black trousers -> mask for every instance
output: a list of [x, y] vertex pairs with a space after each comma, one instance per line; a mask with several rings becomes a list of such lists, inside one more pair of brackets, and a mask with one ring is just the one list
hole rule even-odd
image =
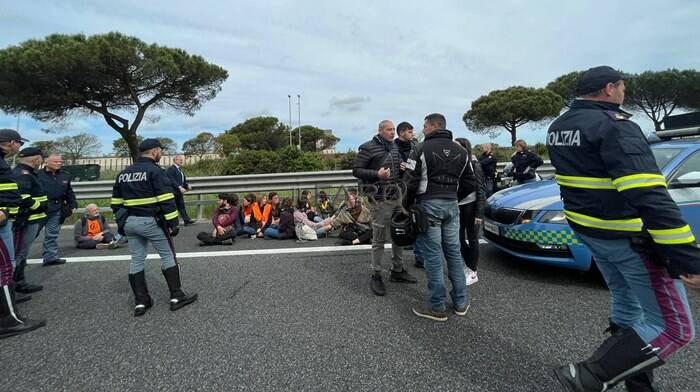
[[348, 227], [344, 227], [339, 234], [339, 238], [349, 241], [354, 241], [355, 239], [359, 239], [359, 244], [370, 244], [372, 237], [372, 230], [366, 230], [358, 235], [357, 232]]
[[464, 205], [459, 205], [460, 215], [460, 228], [459, 232], [460, 242], [460, 249], [464, 262], [472, 271], [476, 271], [479, 257], [479, 227], [475, 224], [476, 212], [476, 202], [472, 202]]
[[185, 223], [187, 223], [191, 221], [191, 220], [187, 213], [183, 194], [179, 192], [174, 192], [176, 206], [180, 215]]
[[219, 245], [228, 240], [235, 240], [236, 235], [235, 228], [227, 231], [222, 235], [216, 237], [212, 236], [211, 232], [201, 232], [197, 235], [197, 239], [203, 243], [207, 245]]

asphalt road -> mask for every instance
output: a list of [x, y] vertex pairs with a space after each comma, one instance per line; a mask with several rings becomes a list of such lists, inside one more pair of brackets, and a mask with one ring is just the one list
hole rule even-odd
[[[25, 316], [48, 318], [48, 326], [29, 334], [0, 340], [0, 391], [234, 391], [243, 390], [268, 391], [559, 391], [549, 371], [554, 366], [586, 357], [604, 339], [608, 302], [607, 291], [599, 279], [564, 270], [527, 264], [509, 257], [484, 244], [479, 282], [470, 287], [471, 307], [466, 318], [451, 317], [446, 324], [415, 318], [409, 307], [426, 300], [426, 280], [419, 270], [417, 285], [387, 283], [387, 297], [376, 297], [369, 292], [369, 251], [346, 249], [334, 252], [254, 255], [181, 258], [185, 290], [199, 291], [199, 302], [174, 313], [167, 309], [167, 290], [156, 260], [149, 263], [147, 274], [155, 305], [144, 318], [134, 318], [127, 278], [128, 260], [105, 260], [48, 267], [29, 265], [27, 274], [31, 281], [44, 283], [45, 289], [20, 308]], [[678, 354], [656, 373], [663, 391], [700, 391], [700, 350], [696, 344]], [[334, 246], [334, 239], [296, 245], [295, 241], [239, 240], [234, 246], [199, 248], [193, 239], [195, 232], [208, 226], [187, 227], [176, 240], [179, 252]], [[65, 249], [64, 256], [127, 254], [128, 249], [94, 252]], [[700, 295], [692, 295], [694, 314], [700, 314]], [[64, 230], [62, 245], [71, 246], [68, 230]], [[41, 255], [35, 245], [29, 257]]]

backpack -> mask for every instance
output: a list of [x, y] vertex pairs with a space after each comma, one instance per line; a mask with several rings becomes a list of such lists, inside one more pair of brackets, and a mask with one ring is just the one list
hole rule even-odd
[[304, 241], [314, 241], [318, 239], [317, 235], [314, 229], [303, 223], [297, 223], [295, 226], [295, 232], [298, 239]]
[[418, 204], [415, 204], [406, 210], [399, 206], [395, 207], [391, 217], [390, 232], [392, 243], [399, 246], [407, 246], [414, 243], [419, 233], [424, 233], [428, 227], [427, 218], [423, 207]]

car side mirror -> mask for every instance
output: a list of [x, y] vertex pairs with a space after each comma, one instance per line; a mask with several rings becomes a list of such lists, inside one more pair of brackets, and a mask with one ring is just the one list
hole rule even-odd
[[694, 172], [689, 172], [682, 175], [676, 178], [668, 184], [669, 189], [685, 188], [692, 187], [700, 187], [700, 172], [696, 171], [692, 171]]

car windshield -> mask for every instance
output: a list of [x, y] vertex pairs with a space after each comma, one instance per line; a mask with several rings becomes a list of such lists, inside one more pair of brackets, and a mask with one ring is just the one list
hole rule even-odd
[[659, 169], [663, 170], [664, 167], [675, 157], [683, 150], [679, 148], [655, 148], [657, 149], [652, 149], [652, 151]]

